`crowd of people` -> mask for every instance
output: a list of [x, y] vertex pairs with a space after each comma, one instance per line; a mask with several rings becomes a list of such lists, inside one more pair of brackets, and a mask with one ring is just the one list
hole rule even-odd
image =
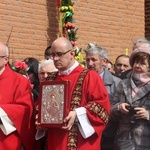
[[[0, 42], [0, 149], [3, 150], [83, 150], [87, 149], [90, 150], [149, 150], [150, 148], [150, 120], [150, 41], [142, 38], [138, 39], [134, 42], [131, 54], [129, 56], [124, 54], [117, 56], [115, 61], [113, 64], [109, 59], [109, 54], [105, 47], [94, 45], [94, 44], [86, 50], [85, 59], [85, 67], [82, 67], [79, 62], [75, 60], [75, 50], [71, 43], [67, 38], [59, 37], [49, 46], [45, 50], [43, 54], [44, 60], [38, 60], [32, 57], [25, 58], [19, 66], [23, 65], [26, 69], [24, 74], [21, 74], [16, 71], [9, 62], [9, 50], [7, 46]], [[64, 103], [65, 105], [63, 123], [60, 125], [46, 126], [42, 126], [40, 119], [41, 110], [40, 106], [44, 105], [41, 100], [43, 92], [41, 87], [42, 83], [57, 83], [60, 81], [67, 81], [69, 86], [67, 94], [67, 98]], [[60, 107], [56, 99], [52, 104], [51, 101], [53, 100], [49, 97], [55, 98], [55, 95], [50, 93], [46, 104], [50, 104], [59, 111]], [[49, 112], [44, 114], [47, 118], [51, 117], [53, 121], [54, 119]]]

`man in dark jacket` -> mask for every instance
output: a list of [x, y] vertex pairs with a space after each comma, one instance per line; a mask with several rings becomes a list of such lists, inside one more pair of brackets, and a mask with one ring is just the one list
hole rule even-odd
[[[96, 71], [100, 76], [103, 79], [105, 87], [107, 90], [109, 96], [110, 102], [112, 101], [116, 88], [118, 85], [121, 79], [111, 74], [106, 68], [106, 67], [108, 60], [108, 53], [105, 48], [98, 46], [92, 46], [91, 48], [87, 49], [86, 54], [86, 64], [88, 69], [92, 69]], [[103, 133], [102, 140], [101, 145], [102, 143], [102, 150], [112, 150], [113, 148], [113, 143], [116, 132], [117, 123], [115, 122], [109, 121], [106, 127], [106, 128]]]

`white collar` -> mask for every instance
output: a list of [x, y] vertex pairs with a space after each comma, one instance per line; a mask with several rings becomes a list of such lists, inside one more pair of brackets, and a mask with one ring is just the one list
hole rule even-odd
[[59, 75], [69, 75], [79, 64], [75, 59], [75, 62], [72, 67], [68, 69], [63, 71], [59, 71]]
[[104, 69], [103, 72], [100, 73], [101, 78], [103, 79], [104, 75]]
[[1, 71], [0, 69], [0, 76], [2, 74], [5, 69], [5, 65], [4, 67]]

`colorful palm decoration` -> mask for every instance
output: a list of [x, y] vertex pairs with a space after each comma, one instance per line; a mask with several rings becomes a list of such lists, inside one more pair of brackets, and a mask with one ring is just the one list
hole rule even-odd
[[60, 24], [61, 36], [63, 36], [69, 39], [73, 46], [75, 50], [75, 59], [81, 63], [82, 65], [84, 64], [84, 60], [82, 55], [81, 52], [82, 49], [81, 48], [79, 49], [77, 41], [78, 38], [77, 35], [78, 28], [75, 26], [75, 22], [73, 17], [74, 13], [74, 9], [73, 7], [74, 3], [70, 0], [58, 0], [57, 2], [59, 9], [60, 16], [59, 18]]

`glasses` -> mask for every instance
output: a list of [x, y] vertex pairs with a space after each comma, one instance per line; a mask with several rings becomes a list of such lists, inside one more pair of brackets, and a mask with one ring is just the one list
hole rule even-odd
[[7, 56], [5, 56], [0, 56], [0, 58], [3, 58]]
[[60, 58], [61, 57], [63, 56], [72, 50], [73, 49], [71, 49], [67, 51], [63, 53], [64, 52], [51, 53], [50, 58], [53, 59], [56, 57]]
[[46, 74], [48, 76], [52, 73], [50, 72], [40, 72], [40, 75], [44, 76]]

